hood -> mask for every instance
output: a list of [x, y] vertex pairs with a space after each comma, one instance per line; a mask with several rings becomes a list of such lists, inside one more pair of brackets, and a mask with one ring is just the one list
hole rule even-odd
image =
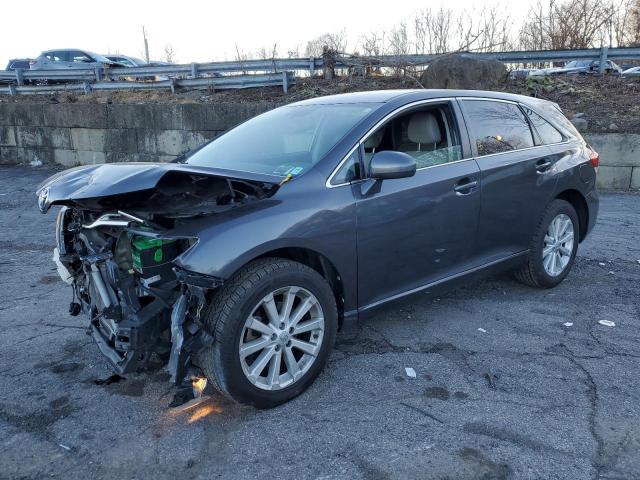
[[174, 163], [147, 163], [139, 162], [95, 165], [72, 168], [51, 176], [40, 185], [36, 191], [39, 209], [44, 213], [53, 205], [91, 206], [96, 207], [102, 203], [113, 204], [109, 199], [119, 198], [126, 203], [127, 195], [132, 193], [135, 198], [153, 194], [161, 185], [164, 190], [187, 194], [192, 185], [198, 180], [238, 180], [254, 184], [256, 188], [277, 186], [283, 178], [277, 176]]

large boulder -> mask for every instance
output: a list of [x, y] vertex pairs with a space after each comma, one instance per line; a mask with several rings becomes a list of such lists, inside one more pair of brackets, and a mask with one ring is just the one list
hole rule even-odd
[[432, 61], [421, 77], [421, 83], [426, 88], [449, 89], [468, 89], [489, 90], [497, 88], [507, 79], [507, 69], [503, 63], [494, 59], [483, 59], [470, 54], [451, 54], [442, 56]]

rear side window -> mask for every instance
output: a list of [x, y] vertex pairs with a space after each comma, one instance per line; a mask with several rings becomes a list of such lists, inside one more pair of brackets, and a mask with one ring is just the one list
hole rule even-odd
[[477, 150], [478, 155], [488, 155], [526, 148], [534, 146], [533, 136], [528, 123], [523, 113], [516, 104], [486, 100], [464, 100], [463, 103], [467, 118]]
[[566, 118], [560, 109], [552, 104], [543, 104], [541, 107], [545, 114], [555, 122], [563, 131], [568, 137], [581, 138], [580, 134], [573, 124]]
[[524, 107], [525, 113], [533, 126], [538, 138], [536, 140], [536, 145], [548, 145], [562, 142], [564, 139], [561, 133], [543, 118], [539, 115], [528, 108]]

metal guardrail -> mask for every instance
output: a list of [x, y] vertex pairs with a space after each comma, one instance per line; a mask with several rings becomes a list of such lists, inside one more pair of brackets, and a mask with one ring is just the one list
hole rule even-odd
[[[620, 48], [612, 48], [604, 47], [596, 49], [561, 50], [519, 51], [503, 52], [467, 53], [479, 58], [496, 59], [506, 63], [536, 63], [560, 61], [602, 59], [603, 54], [605, 62], [608, 59], [619, 60], [640, 59], [640, 47]], [[369, 60], [383, 64], [394, 65], [424, 65], [440, 55], [385, 55], [377, 57], [357, 57], [349, 60], [365, 64]], [[335, 64], [340, 67], [340, 59]]]
[[[127, 68], [56, 70], [30, 70], [0, 71], [0, 83], [15, 83], [4, 88], [0, 87], [0, 93], [16, 94], [25, 93], [48, 93], [54, 91], [81, 91], [123, 89], [174, 89], [178, 87], [211, 87], [215, 89], [281, 86], [285, 92], [295, 80], [294, 71], [307, 71], [311, 75], [325, 67], [324, 58], [310, 58], [256, 60], [135, 67]], [[506, 63], [540, 63], [544, 62], [599, 59], [602, 66], [607, 59], [640, 59], [640, 48], [603, 48], [597, 49], [495, 52], [467, 54], [482, 58], [493, 58]], [[418, 66], [427, 64], [439, 55], [384, 55], [376, 57], [358, 56], [339, 56], [334, 59], [334, 68], [345, 69], [357, 66]], [[78, 82], [74, 84], [54, 85], [36, 85], [40, 82], [60, 82], [65, 81]], [[171, 76], [168, 80], [154, 81], [144, 79]], [[122, 81], [128, 77], [131, 81]]]
[[176, 88], [210, 88], [214, 90], [231, 89], [239, 89], [255, 87], [282, 87], [286, 94], [290, 85], [294, 84], [295, 80], [293, 73], [284, 71], [280, 73], [244, 75], [236, 75], [221, 77], [213, 77], [182, 79], [171, 79], [149, 82], [123, 81], [102, 81], [91, 83], [87, 81], [80, 83], [70, 83], [47, 85], [9, 85], [5, 88], [0, 87], [0, 93], [13, 95], [20, 94], [48, 94], [54, 92], [63, 92], [67, 91], [84, 92], [127, 89], [132, 90], [170, 90], [175, 93]]

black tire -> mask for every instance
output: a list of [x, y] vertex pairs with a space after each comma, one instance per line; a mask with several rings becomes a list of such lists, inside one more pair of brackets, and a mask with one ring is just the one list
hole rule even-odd
[[[544, 288], [552, 288], [561, 283], [570, 271], [574, 262], [580, 237], [578, 216], [574, 208], [569, 202], [559, 199], [554, 199], [547, 207], [544, 212], [530, 243], [529, 252], [527, 260], [519, 269], [514, 272], [515, 278], [522, 283], [533, 287]], [[562, 272], [556, 276], [552, 276], [547, 273], [543, 264], [543, 256], [544, 238], [553, 219], [560, 214], [566, 214], [571, 220], [574, 232], [574, 237], [573, 246], [569, 261]]]
[[[225, 396], [238, 403], [252, 405], [258, 408], [270, 408], [286, 402], [300, 394], [310, 386], [322, 370], [334, 345], [338, 324], [335, 297], [327, 281], [316, 271], [300, 263], [280, 258], [267, 258], [251, 262], [238, 271], [215, 295], [207, 309], [204, 318], [209, 331], [213, 333], [214, 344], [200, 353], [197, 362], [213, 386]], [[304, 375], [288, 387], [278, 390], [264, 390], [253, 385], [244, 374], [240, 360], [239, 345], [245, 322], [261, 299], [270, 292], [286, 286], [294, 286], [303, 287], [315, 296], [320, 304], [325, 322], [325, 329], [320, 349], [315, 361]]]

